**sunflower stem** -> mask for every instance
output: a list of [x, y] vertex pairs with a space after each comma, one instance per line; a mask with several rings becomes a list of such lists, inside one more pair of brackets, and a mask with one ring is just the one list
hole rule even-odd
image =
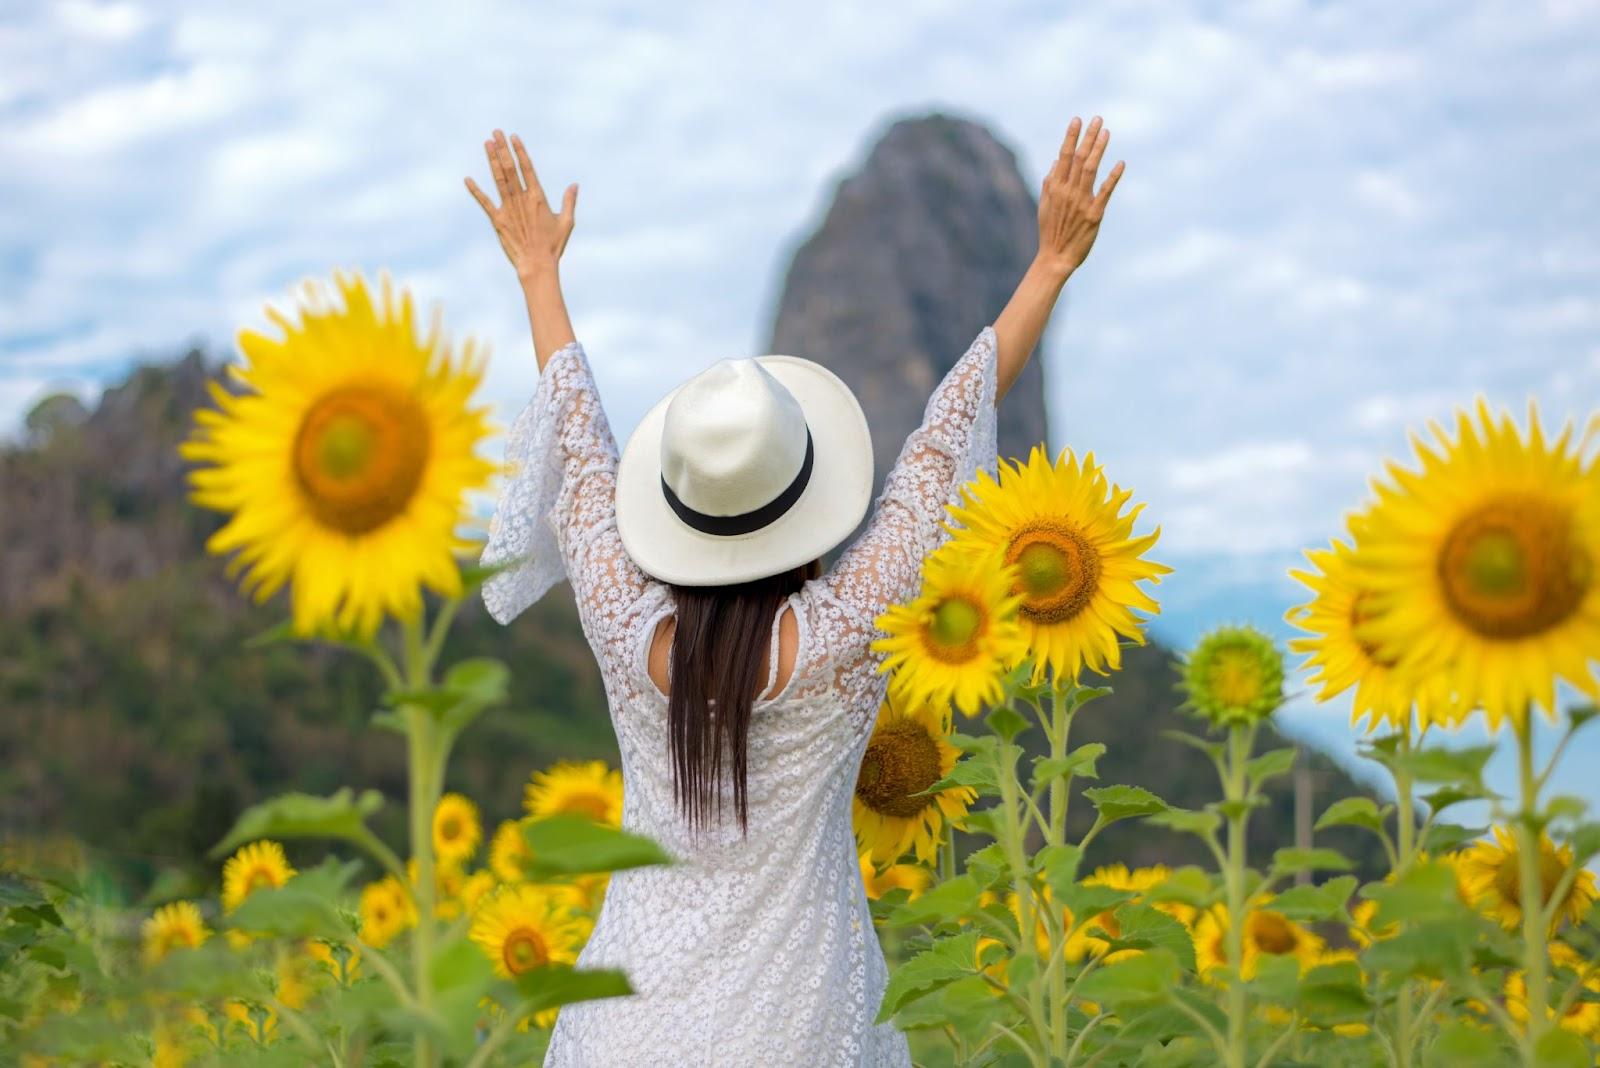
[[1548, 982], [1545, 911], [1541, 871], [1541, 846], [1537, 829], [1539, 786], [1534, 771], [1532, 739], [1532, 707], [1523, 707], [1520, 716], [1513, 716], [1518, 755], [1521, 808], [1516, 826], [1520, 875], [1520, 898], [1524, 946], [1524, 976], [1527, 1017], [1524, 1055], [1529, 1064], [1547, 1027]]
[[1004, 846], [1012, 869], [1013, 889], [1017, 899], [1019, 919], [1019, 955], [1033, 959], [1036, 965], [1028, 983], [1027, 1000], [1030, 1019], [1034, 1029], [1035, 1047], [1024, 1047], [1035, 1062], [1048, 1060], [1048, 1039], [1041, 970], [1037, 967], [1038, 953], [1031, 883], [1019, 812], [1019, 784], [1016, 777], [1014, 751], [1019, 748], [1002, 739], [995, 750], [997, 776], [1002, 796]]
[[[1059, 946], [1053, 937], [1050, 948], [1049, 991], [1052, 1054], [1064, 1061], [1069, 1061], [1068, 1046], [1066, 975], [1057, 962], [1064, 955], [1067, 932], [1063, 921]], [[1056, 762], [1065, 756], [1071, 720], [1071, 695], [1074, 685], [1071, 680], [1052, 679], [1049, 731], [1050, 757]], [[1053, 776], [1050, 784], [1049, 819], [1045, 837], [1048, 845], [1057, 846], [1064, 844], [1067, 809], [1070, 793], [1070, 774]]]
[[[432, 816], [439, 797], [446, 742], [428, 708], [409, 704], [402, 709], [407, 726], [410, 791], [410, 827], [412, 855], [416, 863], [416, 884], [412, 892], [418, 914], [412, 943], [413, 983], [419, 1011], [425, 1015], [433, 1010], [433, 994], [430, 974], [435, 936], [435, 869], [432, 842]], [[403, 666], [408, 687], [421, 691], [431, 685], [431, 668], [424, 649], [422, 619], [403, 621]], [[419, 1032], [414, 1039], [415, 1059], [418, 1068], [432, 1068], [437, 1062], [437, 1053], [428, 1037]]]
[[[1397, 878], [1412, 865], [1416, 843], [1414, 811], [1412, 798], [1413, 784], [1408, 758], [1412, 747], [1410, 720], [1399, 734], [1398, 746], [1399, 757], [1391, 766], [1396, 791], [1397, 847], [1394, 854], [1394, 873]], [[1397, 1068], [1410, 1068], [1414, 1043], [1413, 1028], [1413, 989], [1409, 980], [1403, 980], [1397, 995], [1395, 1052]]]
[[1246, 797], [1246, 767], [1254, 736], [1254, 726], [1233, 722], [1230, 726], [1224, 789], [1228, 807], [1228, 842], [1226, 854], [1227, 864], [1224, 874], [1228, 913], [1226, 948], [1232, 976], [1227, 990], [1228, 1028], [1225, 1062], [1228, 1068], [1244, 1068], [1247, 1051], [1246, 1032], [1248, 1006], [1243, 975], [1245, 912], [1244, 878], [1245, 874], [1247, 810], [1243, 807]]
[[956, 874], [956, 866], [955, 829], [953, 823], [948, 819], [944, 821], [943, 834], [940, 850], [940, 881], [947, 881], [953, 879]]

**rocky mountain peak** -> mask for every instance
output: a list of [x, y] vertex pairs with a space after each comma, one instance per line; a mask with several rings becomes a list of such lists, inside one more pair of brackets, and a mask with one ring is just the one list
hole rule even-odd
[[[828, 366], [851, 386], [866, 410], [874, 441], [876, 487], [880, 487], [907, 434], [919, 423], [929, 393], [981, 329], [997, 317], [1037, 249], [1037, 200], [1018, 168], [1015, 155], [983, 125], [964, 119], [937, 113], [893, 122], [870, 149], [862, 166], [839, 182], [820, 228], [798, 247], [789, 268], [767, 351], [807, 356]], [[1042, 365], [1036, 354], [1000, 408], [999, 454], [1022, 457], [1047, 436]]]

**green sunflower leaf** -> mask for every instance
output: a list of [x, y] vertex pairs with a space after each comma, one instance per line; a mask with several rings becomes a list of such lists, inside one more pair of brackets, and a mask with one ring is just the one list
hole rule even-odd
[[517, 991], [522, 994], [522, 1014], [569, 1005], [577, 1001], [594, 1001], [598, 998], [624, 998], [635, 990], [627, 981], [627, 975], [612, 969], [577, 969], [569, 964], [548, 964], [517, 976]]
[[1341, 915], [1359, 881], [1353, 876], [1343, 876], [1319, 885], [1307, 885], [1291, 887], [1274, 898], [1270, 907], [1290, 919], [1302, 922], [1313, 922], [1333, 919]]
[[1194, 908], [1203, 908], [1211, 903], [1216, 889], [1211, 875], [1198, 866], [1190, 865], [1172, 871], [1162, 883], [1143, 892], [1145, 902], [1173, 901], [1188, 905]]
[[1546, 1032], [1535, 1046], [1532, 1064], [1535, 1068], [1590, 1068], [1594, 1063], [1593, 1056], [1583, 1038], [1573, 1032], [1558, 1028]]
[[1350, 797], [1339, 800], [1326, 809], [1316, 823], [1314, 829], [1319, 831], [1334, 826], [1345, 825], [1361, 827], [1381, 834], [1384, 830], [1384, 820], [1393, 807], [1385, 804], [1381, 809], [1373, 799], [1363, 797]]
[[1180, 832], [1194, 834], [1203, 838], [1216, 832], [1222, 822], [1219, 814], [1213, 811], [1170, 808], [1149, 816], [1150, 823]]
[[1436, 855], [1451, 852], [1480, 837], [1486, 832], [1486, 828], [1470, 828], [1448, 823], [1435, 823], [1429, 828], [1422, 844], [1423, 851]]
[[1178, 982], [1181, 972], [1177, 958], [1166, 949], [1154, 948], [1148, 951], [1103, 965], [1083, 978], [1078, 984], [1077, 997], [1110, 1006], [1121, 1012], [1128, 1007], [1164, 999]]
[[1087, 743], [1063, 757], [1055, 758], [1040, 756], [1033, 758], [1033, 770], [1030, 788], [1036, 792], [1054, 778], [1069, 778], [1075, 776], [1086, 778], [1097, 778], [1096, 762], [1108, 749], [1103, 743]]
[[956, 980], [976, 973], [976, 947], [980, 932], [973, 930], [935, 941], [929, 949], [907, 960], [891, 972], [874, 1022], [880, 1024], [889, 1021], [901, 1007]]
[[1482, 790], [1484, 786], [1482, 776], [1485, 765], [1496, 749], [1494, 745], [1453, 749], [1431, 747], [1396, 756], [1397, 765], [1421, 782], [1464, 786]]
[[1099, 812], [1099, 823], [1110, 824], [1125, 819], [1142, 817], [1165, 811], [1168, 807], [1164, 801], [1149, 791], [1137, 786], [1116, 785], [1107, 787], [1086, 789], [1082, 794]]
[[1033, 856], [1032, 865], [1035, 872], [1042, 874], [1054, 893], [1063, 894], [1070, 892], [1076, 884], [1079, 866], [1082, 858], [1082, 849], [1075, 845], [1045, 845]]
[[552, 876], [608, 872], [652, 865], [673, 863], [672, 858], [652, 839], [574, 814], [564, 813], [523, 821], [518, 824], [532, 855], [523, 862], [528, 878], [538, 881]]
[[[1436, 814], [1454, 805], [1465, 801], [1482, 799], [1492, 795], [1488, 792], [1472, 787], [1445, 786], [1420, 797], [1432, 813]], [[1385, 811], [1389, 810], [1387, 805]]]
[[1113, 691], [1112, 687], [1106, 686], [1073, 686], [1068, 692], [1066, 708], [1069, 713], [1075, 713], [1080, 709], [1094, 701], [1111, 695]]
[[370, 835], [364, 821], [382, 807], [384, 799], [377, 790], [368, 790], [357, 796], [346, 786], [327, 798], [300, 793], [289, 793], [251, 807], [241, 814], [229, 834], [211, 850], [209, 855], [214, 858], [224, 855], [241, 845], [255, 840], [312, 837], [359, 841]]
[[1302, 849], [1298, 848], [1286, 848], [1275, 851], [1271, 870], [1274, 875], [1285, 875], [1311, 871], [1343, 871], [1352, 867], [1352, 862], [1340, 852], [1325, 848]]
[[487, 566], [477, 562], [475, 557], [472, 562], [459, 564], [463, 598], [467, 596], [497, 575], [512, 569], [523, 563], [525, 558], [520, 557]]
[[1131, 902], [1119, 906], [1115, 912], [1119, 935], [1111, 941], [1111, 949], [1149, 949], [1158, 947], [1172, 953], [1185, 972], [1193, 972], [1196, 964], [1192, 937], [1188, 929], [1174, 917], [1147, 904]]
[[1291, 746], [1266, 752], [1248, 761], [1245, 768], [1247, 777], [1253, 785], [1257, 786], [1273, 778], [1289, 773], [1293, 768], [1296, 758], [1297, 750]]
[[228, 925], [238, 931], [294, 938], [320, 937], [338, 941], [348, 941], [355, 935], [341, 915], [338, 903], [361, 866], [359, 861], [342, 862], [330, 857], [316, 868], [297, 873], [281, 887], [259, 889], [251, 893], [228, 918]]
[[1364, 1021], [1369, 1018], [1373, 1005], [1365, 990], [1362, 972], [1354, 961], [1341, 961], [1312, 968], [1300, 980], [1296, 997], [1296, 1006], [1301, 1015], [1309, 1021], [1323, 1027]]
[[1442, 1027], [1429, 1050], [1423, 1063], [1440, 1068], [1501, 1068], [1505, 1065], [1517, 1063], [1518, 1057], [1515, 1051], [1504, 1042], [1497, 1030], [1460, 1022], [1451, 1022]]
[[985, 719], [986, 723], [995, 734], [1009, 742], [1029, 727], [1029, 721], [1010, 704], [1002, 704], [993, 708]]
[[972, 787], [982, 794], [994, 795], [999, 793], [999, 787], [992, 761], [968, 757], [959, 760], [954, 764], [949, 774], [937, 780], [924, 789], [911, 793], [906, 796], [935, 793], [957, 787]]
[[1568, 838], [1568, 844], [1574, 853], [1574, 864], [1583, 865], [1591, 858], [1600, 854], [1600, 823], [1589, 822], [1581, 824], [1574, 828]]
[[1362, 888], [1361, 895], [1379, 903], [1373, 922], [1375, 928], [1382, 928], [1393, 922], [1449, 921], [1470, 915], [1470, 909], [1459, 899], [1456, 874], [1451, 866], [1436, 860], [1416, 863], [1393, 883], [1372, 883]]

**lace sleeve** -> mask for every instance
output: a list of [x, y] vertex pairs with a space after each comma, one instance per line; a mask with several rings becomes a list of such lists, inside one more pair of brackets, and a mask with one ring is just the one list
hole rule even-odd
[[947, 538], [945, 505], [955, 500], [959, 486], [975, 477], [978, 468], [996, 473], [996, 340], [992, 327], [986, 326], [929, 397], [922, 422], [907, 438], [877, 500], [868, 526], [823, 579], [823, 587], [836, 611], [830, 613], [830, 656], [868, 660], [867, 644], [878, 634], [873, 621], [890, 604], [903, 602], [916, 594], [922, 561]]
[[541, 597], [565, 573], [573, 585], [583, 628], [597, 649], [618, 635], [649, 581], [624, 550], [615, 525], [615, 473], [618, 451], [581, 345], [576, 340], [549, 357], [532, 398], [517, 417], [507, 438], [506, 459], [510, 469], [498, 500], [481, 562], [486, 565], [517, 561], [483, 585], [483, 598], [491, 616], [504, 625]]

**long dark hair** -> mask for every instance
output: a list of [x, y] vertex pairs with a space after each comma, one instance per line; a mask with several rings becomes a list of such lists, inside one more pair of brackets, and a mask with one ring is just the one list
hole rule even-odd
[[741, 831], [747, 833], [746, 771], [748, 727], [752, 706], [765, 681], [760, 674], [761, 660], [769, 645], [777, 611], [784, 600], [821, 571], [820, 559], [780, 574], [734, 585], [701, 587], [671, 586], [677, 613], [670, 660], [668, 713], [675, 796], [691, 826], [703, 825], [709, 817], [713, 794], [720, 819], [722, 797], [720, 783], [724, 748], [732, 755], [734, 784]]

